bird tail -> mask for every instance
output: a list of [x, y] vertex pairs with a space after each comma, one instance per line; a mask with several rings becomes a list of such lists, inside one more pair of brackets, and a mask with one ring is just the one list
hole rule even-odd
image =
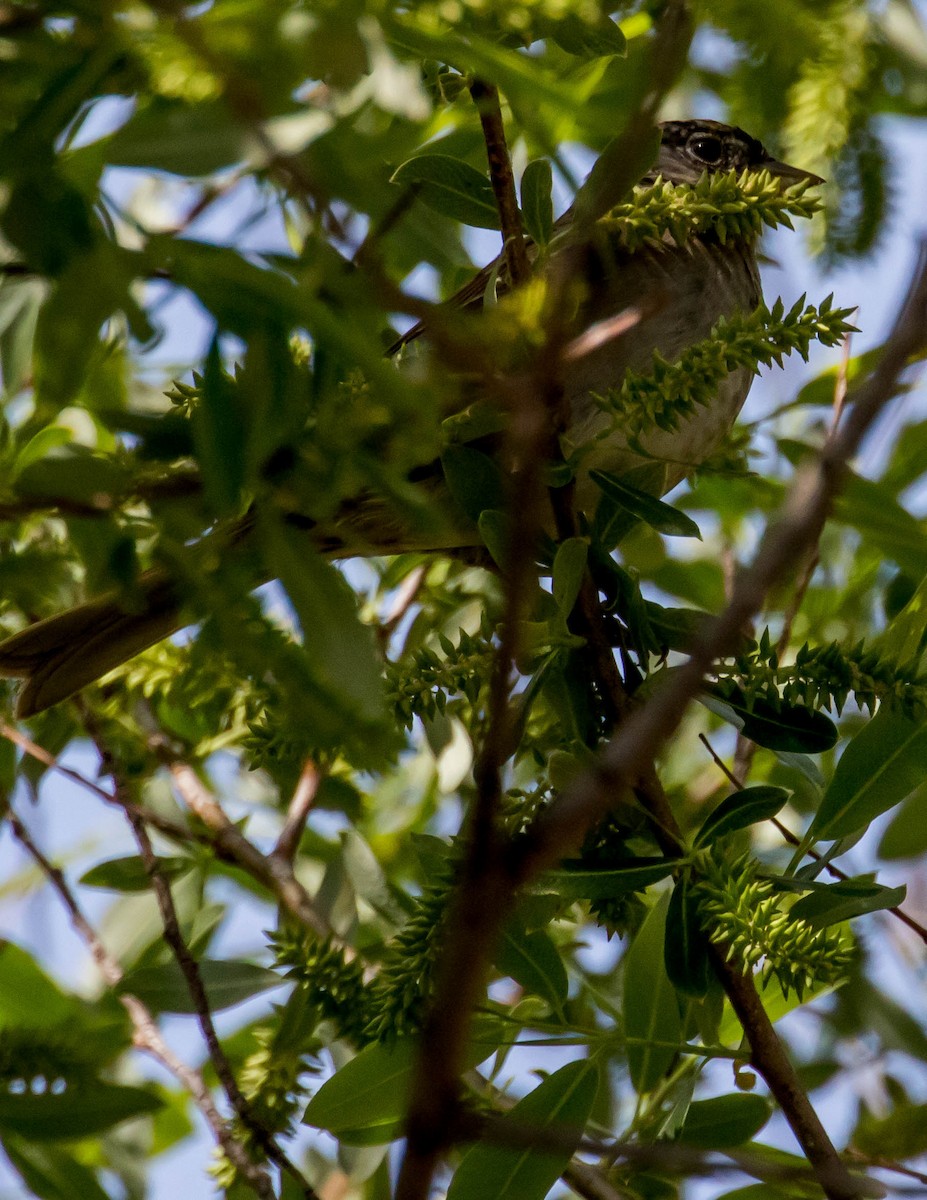
[[175, 583], [161, 570], [149, 570], [137, 580], [141, 595], [134, 604], [113, 592], [29, 626], [0, 644], [0, 676], [24, 678], [26, 682], [17, 698], [16, 717], [28, 718], [67, 698], [137, 654], [182, 628], [181, 608]]

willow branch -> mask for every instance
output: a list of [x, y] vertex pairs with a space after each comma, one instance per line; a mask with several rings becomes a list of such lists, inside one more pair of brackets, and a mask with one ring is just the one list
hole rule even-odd
[[[130, 993], [120, 992], [117, 997], [132, 1021], [134, 1045], [161, 1063], [190, 1094], [224, 1153], [259, 1195], [272, 1197], [267, 1176], [250, 1158], [217, 1109], [209, 1089], [200, 1073], [182, 1061], [165, 1041], [152, 1013], [142, 1001]], [[110, 989], [117, 989], [125, 974], [116, 959], [110, 955], [96, 931], [82, 912], [62, 873], [42, 852], [16, 814], [11, 809], [6, 816], [13, 835], [37, 864], [69, 914], [72, 926], [88, 948], [103, 979]]]

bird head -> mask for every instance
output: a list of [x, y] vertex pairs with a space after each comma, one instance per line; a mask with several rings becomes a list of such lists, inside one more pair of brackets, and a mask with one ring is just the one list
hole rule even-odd
[[692, 119], [663, 122], [661, 126], [661, 144], [656, 162], [645, 182], [650, 182], [658, 176], [674, 184], [695, 184], [703, 173], [758, 171], [766, 170], [775, 177], [782, 179], [786, 186], [803, 181], [813, 184], [824, 183], [823, 179], [814, 174], [776, 159], [766, 149], [763, 144], [740, 128], [709, 120]]

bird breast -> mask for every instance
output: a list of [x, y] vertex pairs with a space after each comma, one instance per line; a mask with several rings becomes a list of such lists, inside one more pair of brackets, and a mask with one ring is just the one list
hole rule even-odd
[[753, 377], [750, 369], [736, 368], [721, 383], [712, 401], [681, 419], [675, 429], [649, 428], [637, 439], [643, 454], [629, 448], [627, 436], [597, 399], [620, 387], [628, 371], [646, 375], [652, 368], [654, 351], [672, 363], [694, 344], [708, 337], [720, 318], [754, 311], [762, 296], [753, 244], [708, 242], [692, 238], [684, 245], [670, 244], [612, 258], [589, 273], [593, 282], [582, 312], [582, 324], [587, 327], [629, 309], [642, 308], [644, 317], [625, 334], [600, 346], [573, 363], [564, 390], [571, 414], [568, 441], [575, 447], [592, 444], [583, 458], [577, 497], [582, 508], [594, 503], [594, 489], [587, 479], [590, 468], [622, 473], [658, 459], [666, 464], [665, 492], [718, 449], [732, 426], [746, 398]]

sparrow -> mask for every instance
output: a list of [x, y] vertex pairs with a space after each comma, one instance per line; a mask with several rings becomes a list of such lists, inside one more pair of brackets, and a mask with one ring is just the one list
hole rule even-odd
[[[663, 495], [720, 447], [745, 401], [754, 374], [747, 368], [735, 368], [720, 385], [712, 402], [679, 421], [674, 429], [650, 428], [630, 445], [619, 429], [600, 437], [610, 420], [599, 399], [620, 385], [628, 371], [644, 375], [652, 368], [655, 352], [670, 362], [708, 335], [720, 319], [754, 311], [762, 299], [755, 238], [721, 241], [710, 234], [677, 242], [667, 232], [659, 243], [630, 251], [613, 247], [604, 252], [592, 241], [579, 258], [583, 285], [575, 326], [578, 333], [634, 308], [645, 313], [625, 336], [607, 338], [571, 363], [562, 383], [570, 422], [564, 439], [568, 447], [592, 446], [584, 456], [576, 492], [579, 508], [591, 506], [598, 492], [588, 479], [593, 467], [620, 475], [646, 464], [660, 464], [661, 474], [647, 489]], [[0, 643], [0, 675], [24, 679], [15, 714], [25, 719], [62, 701], [184, 625], [182, 600], [175, 580], [158, 567], [140, 575], [131, 607], [122, 594], [110, 593], [33, 624]], [[822, 183], [820, 177], [775, 159], [760, 142], [741, 129], [711, 120], [676, 120], [663, 123], [657, 160], [639, 184], [646, 187], [661, 179], [674, 185], [697, 183], [705, 173], [767, 171], [787, 187], [799, 182]], [[412, 547], [381, 504], [362, 501], [346, 505], [342, 520], [314, 540], [332, 558], [397, 553]], [[469, 310], [483, 306], [488, 282], [494, 279], [497, 293], [507, 287], [502, 259], [484, 269], [448, 303]], [[451, 551], [480, 541], [474, 528], [415, 548]], [[394, 350], [427, 333], [419, 325], [400, 338]], [[229, 542], [249, 536], [247, 516]], [[649, 317], [641, 303], [656, 295], [660, 298]], [[556, 225], [560, 232], [570, 224], [569, 210]]]

